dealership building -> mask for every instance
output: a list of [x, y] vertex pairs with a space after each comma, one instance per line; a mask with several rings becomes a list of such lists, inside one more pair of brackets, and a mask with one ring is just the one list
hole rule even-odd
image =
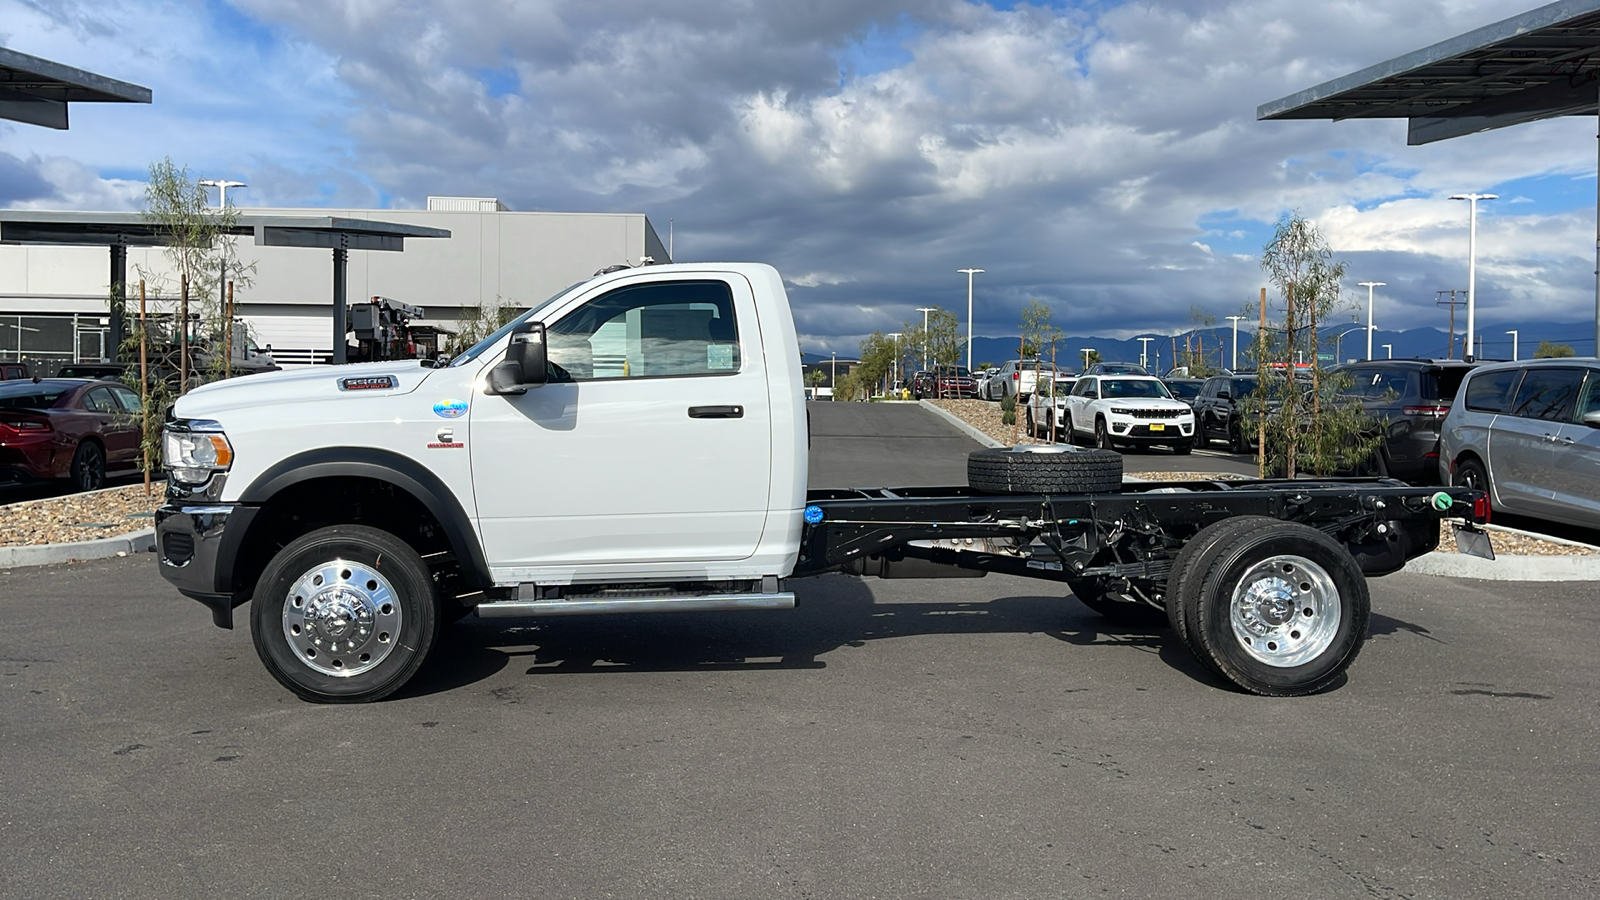
[[[279, 366], [330, 362], [334, 355], [334, 310], [337, 291], [350, 306], [378, 297], [424, 311], [417, 323], [451, 331], [467, 309], [493, 305], [526, 308], [609, 265], [669, 262], [668, 251], [645, 215], [632, 213], [516, 212], [494, 198], [430, 197], [426, 209], [236, 209], [240, 225], [230, 255], [254, 269], [248, 286], [236, 289], [234, 311], [259, 346], [269, 346]], [[150, 289], [159, 281], [165, 297], [175, 296], [177, 282], [164, 250], [133, 213], [0, 211], [0, 361], [28, 360], [36, 374], [52, 374], [61, 363], [99, 361], [110, 357], [116, 329], [108, 304], [115, 272], [125, 271], [129, 316], [137, 316], [141, 275]]]

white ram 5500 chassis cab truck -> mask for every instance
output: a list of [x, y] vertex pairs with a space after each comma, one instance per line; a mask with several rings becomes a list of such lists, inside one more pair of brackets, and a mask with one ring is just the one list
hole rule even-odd
[[970, 455], [967, 486], [807, 491], [808, 430], [797, 338], [782, 279], [770, 266], [740, 263], [648, 266], [609, 272], [563, 290], [442, 366], [409, 361], [305, 368], [202, 385], [178, 400], [162, 433], [168, 495], [155, 520], [159, 571], [182, 593], [206, 604], [222, 628], [246, 602], [257, 654], [276, 680], [308, 701], [357, 702], [387, 697], [418, 671], [442, 627], [462, 616], [513, 617], [681, 610], [783, 609], [796, 603], [787, 579], [829, 571], [886, 577], [976, 577], [995, 571], [1060, 581], [1081, 601], [1108, 617], [1164, 619], [1206, 665], [1244, 690], [1271, 695], [1307, 694], [1332, 684], [1353, 660], [1368, 630], [1367, 576], [1386, 574], [1437, 545], [1440, 516], [1463, 515], [1469, 548], [1487, 511], [1480, 491], [1409, 487], [1386, 480], [1211, 482], [1123, 486], [1117, 453], [1063, 446], [984, 449]]

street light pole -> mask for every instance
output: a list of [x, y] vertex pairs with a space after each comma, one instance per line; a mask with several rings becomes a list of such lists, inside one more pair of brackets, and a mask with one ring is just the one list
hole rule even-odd
[[924, 366], [925, 371], [930, 369], [929, 352], [929, 348], [931, 341], [931, 337], [929, 333], [929, 314], [938, 308], [917, 308], [917, 311], [924, 312], [924, 330], [923, 334]]
[[891, 391], [894, 390], [895, 383], [899, 382], [898, 375], [899, 351], [898, 343], [902, 333], [892, 333], [886, 336], [890, 337], [894, 340], [895, 348], [895, 356], [893, 362], [893, 372], [891, 386]]
[[1366, 359], [1370, 361], [1372, 357], [1373, 315], [1373, 305], [1374, 301], [1373, 290], [1376, 286], [1383, 286], [1387, 283], [1370, 281], [1358, 283], [1362, 286], [1367, 286], [1369, 290], [1367, 333], [1367, 348]]
[[1509, 330], [1505, 332], [1513, 337], [1513, 361], [1518, 361], [1519, 358], [1518, 353], [1519, 330]]
[[1469, 201], [1469, 274], [1467, 296], [1467, 316], [1465, 349], [1465, 360], [1469, 362], [1474, 361], [1472, 343], [1475, 332], [1475, 256], [1476, 210], [1478, 201], [1497, 199], [1497, 195], [1491, 194], [1469, 193], [1454, 195], [1449, 199]]
[[1141, 343], [1141, 366], [1148, 368], [1148, 344], [1155, 338], [1147, 337], [1141, 337], [1136, 339]]
[[1084, 371], [1087, 372], [1089, 365], [1089, 353], [1094, 352], [1094, 348], [1080, 348], [1080, 349], [1084, 356]]
[[1388, 343], [1380, 345], [1386, 350], [1386, 359], [1392, 359], [1392, 344], [1386, 344]]
[[1225, 317], [1232, 321], [1233, 333], [1232, 370], [1237, 371], [1238, 367], [1238, 322], [1248, 317], [1242, 316], [1227, 316]]
[[979, 268], [964, 268], [957, 271], [968, 275], [967, 309], [968, 314], [967, 321], [967, 368], [970, 375], [972, 368], [973, 309], [973, 276], [986, 270]]
[[244, 182], [220, 179], [203, 179], [197, 181], [197, 185], [205, 187], [217, 187], [219, 191], [219, 208], [226, 208], [226, 192], [229, 187], [243, 188], [249, 186]]

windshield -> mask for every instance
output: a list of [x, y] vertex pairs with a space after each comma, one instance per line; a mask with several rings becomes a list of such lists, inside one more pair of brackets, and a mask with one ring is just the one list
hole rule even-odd
[[1171, 396], [1164, 385], [1160, 381], [1136, 379], [1112, 379], [1108, 378], [1101, 381], [1101, 397], [1106, 398], [1170, 398]]
[[1176, 399], [1193, 399], [1198, 397], [1201, 385], [1199, 383], [1187, 382], [1168, 382], [1167, 387]]
[[535, 305], [486, 337], [451, 360], [448, 367], [456, 367], [475, 359], [519, 325], [526, 321], [578, 286], [593, 279], [584, 279], [563, 288], [543, 301]]

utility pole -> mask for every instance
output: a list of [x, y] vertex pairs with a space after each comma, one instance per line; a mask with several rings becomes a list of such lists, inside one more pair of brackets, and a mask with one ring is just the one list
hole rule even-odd
[[1141, 343], [1141, 366], [1148, 368], [1148, 344], [1155, 339], [1151, 337], [1141, 337], [1136, 339]]
[[1513, 361], [1518, 361], [1519, 357], [1518, 354], [1519, 330], [1508, 330], [1506, 333], [1512, 336], [1513, 340]]
[[[1436, 306], [1444, 307], [1448, 306], [1450, 311], [1446, 358], [1455, 358], [1455, 334], [1454, 330], [1455, 316], [1455, 310], [1458, 306], [1463, 305], [1464, 301], [1458, 301], [1457, 294], [1465, 292], [1460, 289], [1436, 290]], [[1450, 295], [1448, 300], [1443, 299], [1446, 292]]]

